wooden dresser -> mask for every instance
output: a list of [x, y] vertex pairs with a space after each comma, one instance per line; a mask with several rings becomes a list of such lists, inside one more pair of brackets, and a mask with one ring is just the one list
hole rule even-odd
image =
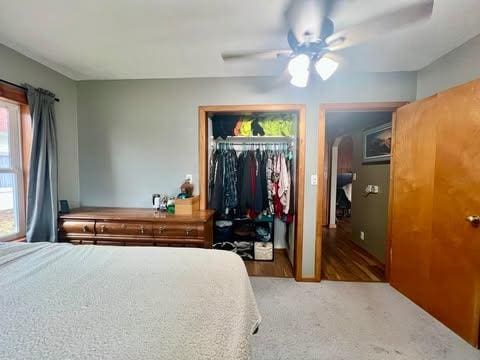
[[117, 244], [128, 245], [144, 245], [167, 246], [196, 247], [211, 248], [213, 237], [213, 218], [214, 212], [210, 210], [201, 210], [191, 215], [181, 215], [163, 214], [155, 215], [151, 209], [122, 208], [80, 208], [72, 210], [69, 214], [59, 215], [59, 240], [76, 244], [94, 244], [113, 245]]

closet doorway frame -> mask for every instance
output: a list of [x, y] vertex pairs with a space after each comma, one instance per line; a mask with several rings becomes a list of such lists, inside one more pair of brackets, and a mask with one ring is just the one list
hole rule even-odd
[[306, 121], [306, 105], [300, 104], [261, 104], [257, 105], [225, 105], [199, 106], [198, 110], [199, 124], [199, 181], [200, 209], [207, 209], [208, 179], [208, 116], [212, 113], [279, 112], [294, 112], [298, 114], [298, 119], [296, 145], [296, 153], [297, 157], [296, 161], [295, 194], [295, 218], [293, 272], [296, 281], [311, 281], [310, 278], [304, 278], [302, 273], [303, 255], [304, 210], [305, 178], [305, 143]]
[[[325, 222], [328, 226], [328, 209], [330, 196], [328, 187], [329, 183], [329, 160], [330, 152], [329, 145], [326, 138], [326, 121], [327, 113], [336, 112], [392, 112], [392, 156], [395, 150], [395, 131], [396, 113], [397, 109], [409, 103], [407, 102], [363, 102], [358, 103], [333, 103], [321, 104], [319, 109], [318, 132], [317, 172], [322, 172], [322, 176], [318, 176], [318, 183], [316, 193], [316, 217], [315, 262], [315, 280], [321, 282], [322, 251], [323, 229]], [[391, 160], [390, 165], [390, 181], [388, 201], [387, 230], [387, 238], [385, 264], [385, 282], [389, 283], [390, 279], [391, 247], [391, 231], [392, 213], [391, 208], [393, 201], [393, 178], [394, 164]]]

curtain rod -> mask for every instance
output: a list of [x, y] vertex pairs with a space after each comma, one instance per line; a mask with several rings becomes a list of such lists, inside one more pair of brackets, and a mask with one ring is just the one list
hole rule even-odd
[[[0, 78], [0, 82], [2, 82], [12, 86], [16, 87], [25, 91], [26, 93], [28, 90], [27, 88], [17, 84], [13, 83], [12, 82], [1, 79]], [[55, 98], [56, 103], [61, 101], [57, 98]]]

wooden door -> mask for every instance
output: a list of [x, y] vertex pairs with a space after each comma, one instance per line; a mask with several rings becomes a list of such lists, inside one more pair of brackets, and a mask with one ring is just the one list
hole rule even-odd
[[395, 134], [396, 139], [394, 157], [395, 168], [393, 176], [394, 182], [391, 237], [392, 245], [391, 284], [473, 345], [478, 347], [480, 322], [480, 229], [466, 220], [469, 215], [480, 215], [480, 81], [475, 81], [408, 105], [398, 110]]

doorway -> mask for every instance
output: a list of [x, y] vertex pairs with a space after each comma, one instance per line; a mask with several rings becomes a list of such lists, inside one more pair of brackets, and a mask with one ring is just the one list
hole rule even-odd
[[[391, 130], [394, 125], [394, 111], [405, 103], [372, 103], [323, 105], [320, 110], [319, 129], [318, 170], [323, 169], [323, 176], [319, 177], [317, 196], [317, 258], [316, 275], [319, 280], [358, 281], [379, 282], [388, 281], [390, 254], [389, 232], [390, 164], [389, 158], [384, 152], [383, 146], [391, 147]], [[374, 144], [378, 145], [376, 151], [365, 154], [365, 142], [375, 139], [367, 149], [373, 149]], [[389, 143], [381, 143], [382, 139]]]
[[[330, 153], [328, 168], [329, 191], [328, 224], [323, 231], [322, 278], [328, 280], [381, 282], [385, 280], [385, 266], [390, 165], [392, 112], [385, 111], [369, 112], [344, 111], [326, 113], [326, 137]], [[366, 148], [368, 157], [363, 152]]]
[[[268, 261], [257, 261], [257, 243], [253, 240], [254, 249], [253, 256], [246, 261], [247, 270], [251, 276], [269, 276], [290, 277], [294, 276], [297, 281], [303, 281], [302, 275], [303, 227], [305, 148], [305, 105], [237, 105], [235, 106], [200, 106], [199, 111], [199, 150], [200, 208], [205, 209], [209, 207], [211, 190], [209, 186], [210, 164], [212, 149], [234, 151], [239, 155], [250, 152], [255, 148], [255, 153], [260, 153], [267, 148], [280, 149], [280, 142], [287, 144], [291, 156], [290, 171], [293, 188], [291, 206], [293, 216], [283, 232], [286, 236], [287, 249], [277, 249], [274, 240], [271, 245], [274, 256], [269, 255]], [[213, 124], [225, 118], [233, 119], [236, 123], [247, 122], [253, 130], [257, 121], [261, 128], [263, 121], [270, 121], [273, 114], [292, 114], [296, 120], [291, 123], [295, 125], [293, 131], [294, 136], [283, 136], [263, 134], [250, 133], [231, 136], [227, 134], [221, 137], [213, 136], [214, 131]], [[242, 216], [231, 216], [225, 212], [217, 211], [217, 215], [227, 215], [232, 228], [231, 237], [235, 246], [240, 232], [234, 230], [241, 226], [251, 225], [253, 230], [248, 232], [256, 237], [258, 216], [247, 215], [242, 212]], [[272, 241], [275, 236], [279, 217], [275, 214], [272, 218], [274, 223], [269, 226]], [[262, 162], [256, 160], [257, 166]], [[245, 220], [245, 224], [239, 224]], [[235, 214], [235, 210], [230, 213]]]

